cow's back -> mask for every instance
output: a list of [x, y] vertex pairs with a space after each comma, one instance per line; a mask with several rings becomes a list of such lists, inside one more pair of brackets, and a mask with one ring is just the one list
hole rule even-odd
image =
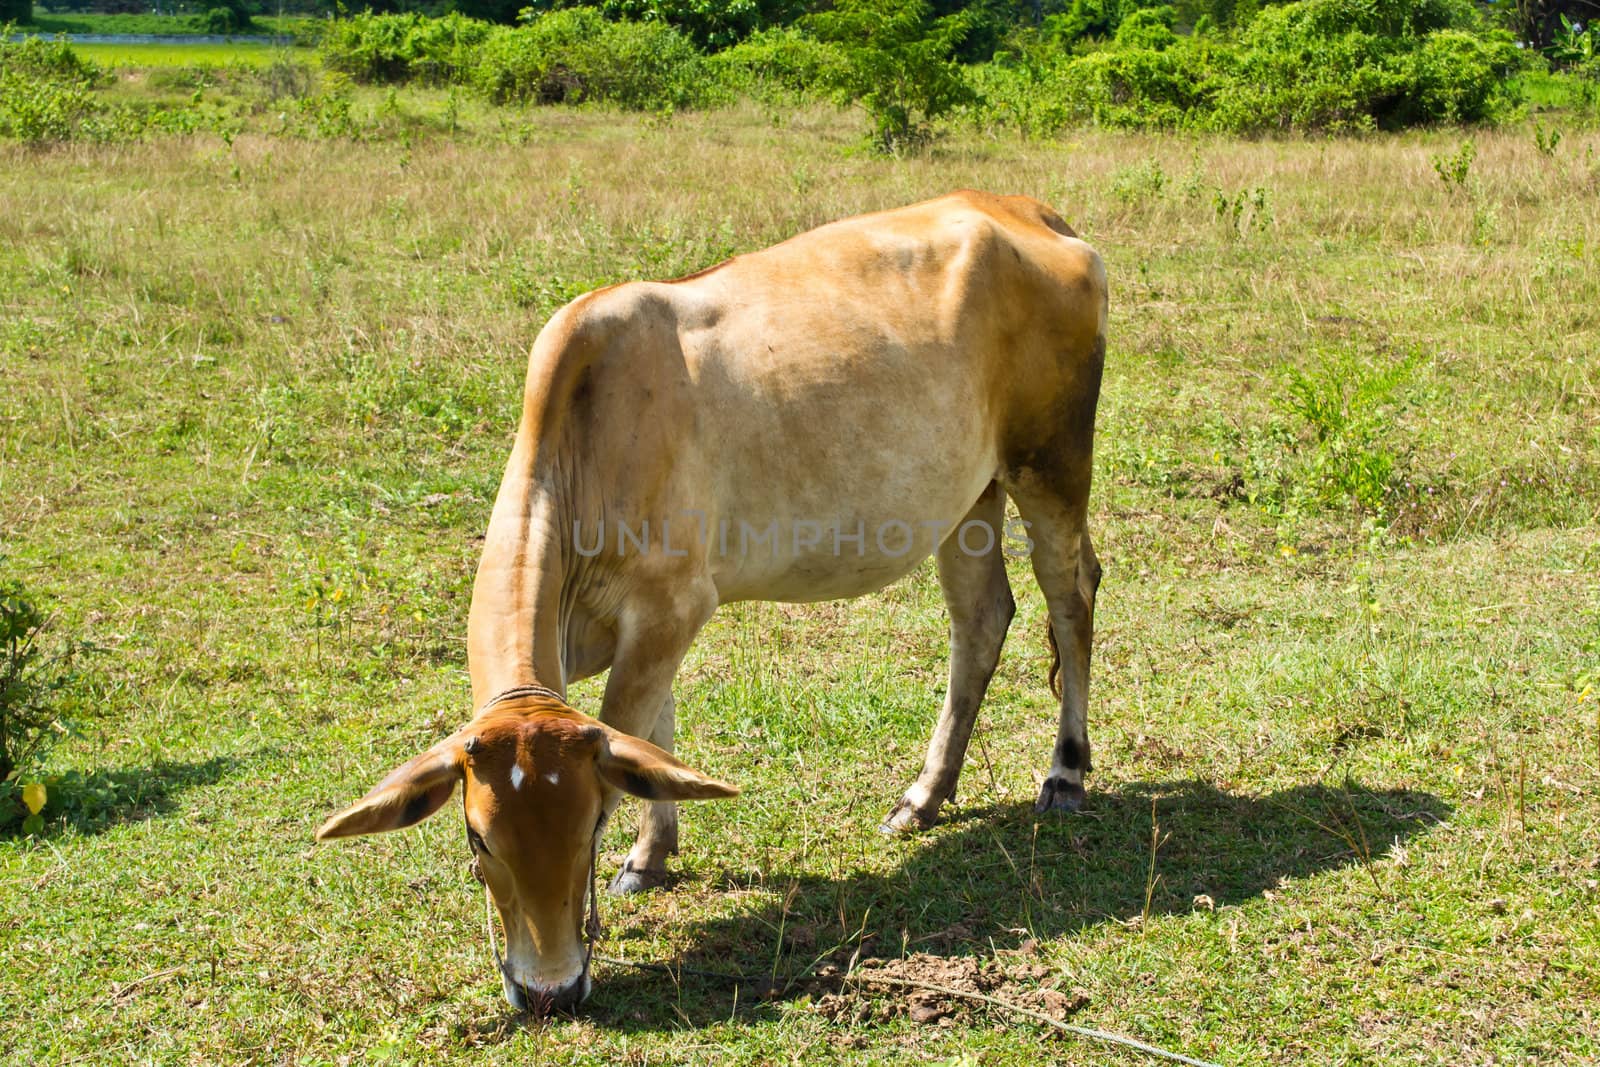
[[[1087, 411], [1091, 428], [1104, 324], [1105, 281], [1098, 257], [1050, 209], [1028, 199], [964, 192], [901, 209], [843, 220], [676, 282], [629, 284], [596, 295], [587, 315], [611, 322], [593, 366], [591, 425], [631, 427], [599, 462], [619, 499], [650, 501], [649, 510], [689, 509], [705, 514], [713, 543], [712, 565], [722, 597], [807, 600], [856, 595], [901, 577], [1009, 466], [1036, 461], [1040, 444]], [[877, 531], [900, 523], [920, 532], [914, 552], [898, 554], [875, 543]], [[793, 531], [825, 530], [820, 545], [797, 546]], [[772, 548], [759, 536], [776, 525], [782, 543]]]

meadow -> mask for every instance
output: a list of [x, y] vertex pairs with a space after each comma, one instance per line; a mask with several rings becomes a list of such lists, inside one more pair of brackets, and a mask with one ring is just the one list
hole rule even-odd
[[[0, 1057], [9, 1063], [1147, 1063], [1146, 1056], [1057, 1034], [1009, 1011], [860, 981], [860, 973], [942, 974], [1021, 1005], [1222, 1064], [1600, 1062], [1600, 290], [1600, 134], [1559, 117], [1499, 129], [1269, 140], [1082, 130], [1040, 140], [959, 128], [923, 154], [896, 160], [861, 150], [859, 118], [823, 107], [738, 106], [691, 115], [494, 107], [410, 88], [355, 96], [383, 135], [315, 137], [272, 129], [0, 149], [0, 563], [54, 612], [48, 641], [91, 640], [70, 708], [74, 729], [48, 766], [60, 793], [40, 833], [0, 836]], [[602, 902], [608, 956], [686, 968], [668, 974], [597, 963], [595, 993], [577, 1019], [520, 1020], [502, 1003], [460, 826], [449, 811], [411, 832], [313, 847], [318, 822], [470, 715], [463, 646], [472, 571], [518, 414], [527, 347], [554, 308], [600, 283], [683, 274], [844, 215], [909, 202], [964, 185], [1048, 200], [1105, 255], [1112, 282], [1112, 337], [1099, 416], [1092, 526], [1104, 564], [1089, 720], [1096, 768], [1083, 814], [1039, 819], [1031, 807], [1054, 734], [1040, 596], [1024, 561], [1012, 562], [1019, 611], [953, 809], [925, 836], [885, 839], [876, 825], [917, 771], [945, 679], [945, 620], [931, 565], [880, 595], [851, 603], [730, 605], [709, 625], [678, 679], [680, 755], [745, 790], [737, 801], [689, 806], [672, 889]], [[600, 872], [608, 878], [632, 839], [632, 808], [607, 832]], [[766, 977], [736, 987], [694, 968]], [[599, 704], [593, 680], [570, 696], [580, 710]]]
[[290, 56], [300, 62], [313, 62], [315, 57], [308, 50], [288, 51], [275, 45], [228, 42], [215, 44], [157, 43], [88, 43], [74, 45], [74, 51], [86, 59], [111, 70], [132, 71], [132, 78], [153, 68], [190, 68], [203, 70], [219, 68], [261, 68]]

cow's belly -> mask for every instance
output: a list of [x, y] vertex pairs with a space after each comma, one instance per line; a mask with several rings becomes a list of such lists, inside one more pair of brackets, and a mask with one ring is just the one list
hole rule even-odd
[[825, 515], [821, 510], [779, 515], [752, 521], [725, 514], [709, 530], [711, 570], [720, 601], [763, 600], [803, 602], [857, 597], [872, 593], [911, 573], [944, 539], [955, 535], [974, 553], [988, 549], [990, 538], [1004, 539], [1005, 530], [960, 529], [961, 521], [982, 490], [982, 486], [958, 504], [955, 497], [913, 510], [883, 508]]
[[1003, 540], [1005, 530], [959, 529], [970, 508], [998, 474], [992, 432], [982, 415], [953, 388], [917, 395], [886, 387], [864, 374], [851, 396], [832, 389], [787, 394], [777, 410], [752, 403], [739, 413], [726, 409], [707, 438], [706, 479], [716, 488], [706, 512], [706, 551], [719, 598], [809, 601], [853, 597], [876, 591], [909, 573], [949, 536], [961, 536], [967, 548], [982, 553], [989, 539]]

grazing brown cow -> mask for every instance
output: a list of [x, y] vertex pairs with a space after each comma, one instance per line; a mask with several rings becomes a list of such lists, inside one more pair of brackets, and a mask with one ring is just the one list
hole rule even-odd
[[[673, 680], [683, 655], [719, 604], [739, 600], [813, 601], [866, 595], [900, 578], [933, 552], [951, 619], [950, 683], [922, 771], [885, 820], [891, 830], [925, 829], [954, 790], [972, 728], [1015, 608], [1003, 560], [1008, 542], [1030, 549], [1060, 667], [1059, 732], [1038, 810], [1078, 808], [1090, 759], [1085, 717], [1094, 601], [1100, 570], [1086, 525], [1093, 428], [1105, 350], [1107, 290], [1101, 258], [1052, 211], [1033, 200], [964, 191], [910, 207], [843, 220], [676, 282], [619, 284], [581, 297], [555, 314], [536, 340], [527, 373], [522, 420], [490, 521], [469, 617], [469, 660], [477, 715], [466, 726], [390, 775], [371, 794], [321, 827], [319, 839], [403, 828], [431, 815], [463, 781], [469, 840], [507, 932], [503, 987], [513, 1006], [571, 1006], [589, 991], [585, 912], [599, 832], [624, 791], [651, 801], [613, 890], [631, 891], [658, 884], [677, 845], [676, 801], [737, 793], [673, 759]], [[566, 685], [610, 669], [598, 721], [565, 706]], [[1005, 496], [1014, 499], [1022, 521], [1005, 524]]]

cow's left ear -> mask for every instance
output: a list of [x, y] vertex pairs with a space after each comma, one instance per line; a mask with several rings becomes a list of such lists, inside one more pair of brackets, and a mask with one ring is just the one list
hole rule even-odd
[[359, 801], [328, 819], [315, 834], [317, 840], [377, 833], [405, 828], [420, 822], [443, 806], [464, 774], [464, 738], [457, 733], [396, 769]]
[[635, 796], [654, 801], [674, 801], [729, 798], [740, 794], [737, 786], [711, 778], [688, 766], [658, 747], [634, 736], [607, 728], [597, 760], [599, 772], [603, 779], [615, 787]]

